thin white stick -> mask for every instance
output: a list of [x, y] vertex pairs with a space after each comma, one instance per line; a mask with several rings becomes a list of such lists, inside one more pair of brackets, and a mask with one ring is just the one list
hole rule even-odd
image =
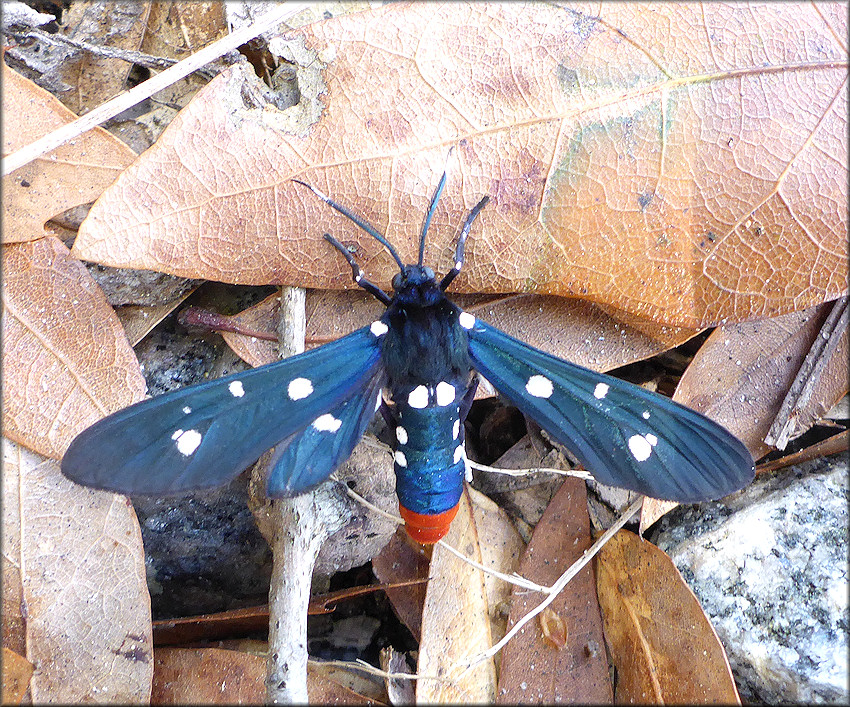
[[555, 468], [541, 467], [536, 467], [524, 469], [510, 469], [494, 467], [468, 460], [469, 466], [477, 470], [491, 472], [509, 476], [518, 477], [524, 476], [539, 472], [549, 473], [564, 476], [571, 476], [586, 480], [594, 478], [589, 472], [582, 470], [564, 470]]
[[536, 607], [523, 616], [505, 635], [501, 640], [489, 649], [470, 659], [463, 674], [467, 672], [483, 661], [488, 659], [498, 653], [523, 626], [540, 613], [552, 602], [574, 576], [595, 556], [614, 534], [620, 530], [625, 524], [640, 508], [643, 502], [642, 496], [630, 506], [616, 523], [610, 528], [575, 562], [564, 572], [552, 586], [549, 596]]
[[[399, 525], [404, 524], [404, 520], [400, 517], [386, 511], [378, 507], [346, 486], [346, 491], [347, 495], [355, 500], [371, 511]], [[333, 474], [332, 478], [336, 478]]]
[[470, 558], [451, 546], [443, 540], [439, 540], [437, 544], [444, 548], [465, 562], [479, 570], [522, 588], [547, 594], [552, 590], [551, 588], [535, 583], [527, 579], [516, 573], [508, 575], [487, 567]]
[[254, 38], [308, 7], [312, 3], [291, 3], [287, 2], [263, 15], [259, 20], [226, 36], [199, 50], [180, 62], [99, 106], [83, 116], [63, 126], [9, 155], [3, 159], [2, 176], [6, 175], [124, 111], [188, 75], [201, 67]]
[[450, 682], [446, 678], [442, 678], [438, 676], [422, 675], [409, 673], [393, 673], [382, 670], [366, 662], [361, 659], [357, 659], [353, 662], [336, 660], [319, 660], [309, 659], [307, 662], [318, 667], [323, 666], [329, 666], [352, 670], [360, 671], [389, 679], [402, 679], [413, 680], [424, 679], [435, 680], [441, 682]]

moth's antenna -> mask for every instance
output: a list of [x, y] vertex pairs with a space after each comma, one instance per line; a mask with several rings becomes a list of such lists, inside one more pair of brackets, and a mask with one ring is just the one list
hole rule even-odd
[[292, 179], [293, 182], [303, 185], [309, 189], [322, 200], [344, 216], [353, 222], [363, 230], [374, 238], [385, 247], [398, 264], [401, 271], [404, 272], [404, 265], [397, 252], [391, 244], [372, 226], [336, 202], [316, 188], [298, 179]]
[[452, 155], [454, 147], [449, 149], [443, 174], [437, 186], [430, 203], [421, 234], [419, 252], [418, 265], [423, 266], [426, 235], [436, 208], [439, 199], [444, 189], [446, 183]]

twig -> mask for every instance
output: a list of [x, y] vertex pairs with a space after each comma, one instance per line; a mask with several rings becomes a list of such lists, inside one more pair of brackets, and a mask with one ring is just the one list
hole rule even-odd
[[540, 472], [554, 474], [564, 476], [571, 476], [587, 480], [593, 478], [589, 472], [582, 470], [564, 470], [555, 468], [543, 467], [536, 467], [524, 469], [509, 469], [489, 466], [468, 460], [469, 466], [477, 470], [485, 471], [515, 477], [525, 476]]
[[[313, 491], [291, 498], [270, 501], [268, 515], [272, 530], [273, 565], [269, 597], [269, 648], [267, 660], [266, 683], [267, 701], [272, 704], [299, 704], [308, 702], [307, 681], [307, 619], [313, 570], [318, 553], [324, 541], [345, 524], [347, 515], [339, 507], [341, 496], [335, 495], [334, 484], [323, 484]], [[278, 332], [281, 358], [299, 353], [304, 350], [306, 326], [305, 293], [304, 288], [282, 287], [281, 292], [280, 317]]]
[[319, 661], [311, 660], [310, 663], [317, 666], [330, 666], [359, 671], [389, 679], [417, 680], [424, 679], [435, 680], [441, 682], [451, 682], [445, 678], [437, 676], [422, 675], [409, 673], [397, 673], [384, 671], [360, 659], [356, 659], [354, 662], [333, 660], [327, 660]]
[[177, 64], [177, 60], [164, 57], [158, 57], [137, 51], [93, 44], [71, 37], [67, 37], [61, 34], [51, 34], [37, 28], [33, 28], [25, 31], [18, 31], [10, 30], [5, 33], [18, 41], [26, 39], [37, 39], [49, 44], [68, 46], [85, 51], [96, 56], [116, 59], [154, 69], [166, 69]]
[[94, 109], [85, 115], [55, 130], [4, 158], [2, 168], [2, 176], [7, 175], [52, 150], [108, 120], [197, 70], [203, 66], [276, 26], [286, 19], [303, 10], [309, 3], [287, 2], [263, 15], [257, 22], [236, 31], [199, 50], [185, 59]]

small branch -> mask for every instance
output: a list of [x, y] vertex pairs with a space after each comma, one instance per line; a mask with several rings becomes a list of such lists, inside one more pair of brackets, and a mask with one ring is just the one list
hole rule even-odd
[[[271, 527], [273, 562], [269, 599], [269, 648], [267, 660], [266, 683], [267, 701], [272, 704], [300, 704], [308, 702], [307, 681], [307, 620], [313, 571], [320, 548], [326, 539], [344, 525], [348, 516], [339, 503], [344, 497], [334, 491], [334, 484], [325, 483], [313, 491], [291, 498], [272, 500], [266, 507], [267, 519]], [[306, 330], [305, 293], [304, 288], [282, 287], [281, 292], [280, 317], [278, 331], [281, 359], [303, 351]], [[255, 478], [266, 474], [259, 463], [254, 472]]]
[[794, 431], [798, 416], [810, 399], [826, 365], [834, 353], [848, 325], [848, 297], [844, 296], [836, 301], [804, 360], [764, 441], [780, 450], [784, 450]]
[[564, 476], [570, 476], [587, 480], [593, 478], [589, 472], [582, 470], [564, 470], [555, 468], [543, 467], [536, 467], [524, 469], [512, 469], [493, 467], [468, 460], [468, 465], [474, 469], [508, 476], [517, 477], [526, 476], [540, 472]]
[[136, 51], [94, 44], [60, 34], [51, 34], [39, 29], [35, 28], [24, 31], [8, 30], [6, 34], [18, 41], [29, 39], [36, 39], [52, 45], [62, 45], [85, 51], [96, 56], [116, 59], [150, 68], [163, 70], [177, 64], [177, 60], [163, 57], [158, 57]]

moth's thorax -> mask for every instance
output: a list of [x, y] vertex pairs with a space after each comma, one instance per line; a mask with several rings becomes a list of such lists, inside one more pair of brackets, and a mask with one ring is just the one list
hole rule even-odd
[[440, 381], [447, 381], [459, 387], [467, 387], [471, 373], [466, 330], [461, 327], [458, 320], [461, 310], [448, 299], [439, 288], [430, 270], [423, 268], [410, 276], [409, 271], [419, 266], [408, 266], [406, 270], [408, 275], [407, 286], [398, 290], [381, 319], [389, 328], [382, 340], [382, 358], [388, 379], [388, 386], [394, 398], [402, 397], [418, 386], [435, 387]]

